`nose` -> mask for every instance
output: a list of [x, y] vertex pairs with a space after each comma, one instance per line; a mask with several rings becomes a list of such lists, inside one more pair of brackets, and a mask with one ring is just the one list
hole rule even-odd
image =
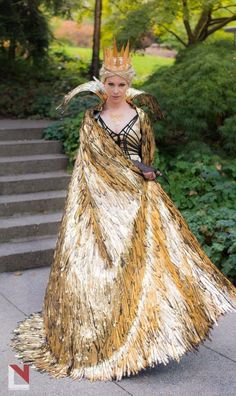
[[119, 91], [119, 90], [118, 86], [114, 86], [114, 92], [116, 95]]

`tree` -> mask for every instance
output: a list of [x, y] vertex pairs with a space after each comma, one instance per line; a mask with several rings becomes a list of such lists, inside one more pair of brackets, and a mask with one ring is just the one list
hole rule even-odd
[[90, 73], [92, 78], [93, 76], [98, 77], [99, 73], [99, 68], [100, 64], [99, 57], [100, 46], [101, 30], [102, 7], [102, 0], [97, 0], [95, 1], [94, 22], [93, 43], [93, 48], [92, 61]]
[[[166, 14], [169, 16], [170, 24], [164, 22], [164, 18], [158, 20], [160, 26], [175, 36], [177, 40], [181, 42], [186, 47], [193, 44], [204, 41], [211, 35], [228, 24], [236, 19], [236, 1], [209, 0], [207, 1], [202, 0], [198, 1], [188, 0], [181, 0], [168, 2], [168, 7], [164, 1], [158, 3], [161, 8], [163, 13], [162, 16]], [[180, 37], [176, 31], [171, 28], [174, 26], [174, 20], [177, 16], [181, 20], [185, 31], [185, 38]], [[171, 18], [169, 7], [172, 5], [174, 12]]]
[[14, 60], [16, 55], [16, 51], [18, 51], [19, 55], [25, 58], [31, 58], [35, 61], [45, 56], [49, 44], [50, 34], [46, 18], [40, 9], [42, 1], [38, 0], [25, 1], [15, 0], [0, 0], [0, 48], [2, 53], [10, 60]]
[[[117, 37], [118, 44], [124, 44], [128, 39], [133, 49], [142, 49], [146, 46], [145, 39], [147, 36], [151, 36], [152, 27], [154, 23], [154, 21], [152, 17], [153, 13], [153, 5], [150, 3], [145, 4], [144, 8], [142, 3], [141, 6], [137, 8], [137, 1], [134, 8], [129, 2], [129, 9], [120, 7], [119, 6], [120, 18], [122, 18], [122, 23], [120, 24], [119, 14], [117, 16], [118, 22], [117, 31], [116, 35], [116, 29], [113, 30]], [[114, 27], [113, 21], [111, 19], [110, 28]]]
[[53, 0], [46, 0], [47, 6], [53, 10], [55, 15], [60, 15], [67, 18], [82, 21], [84, 16], [93, 16], [94, 23], [93, 42], [92, 61], [91, 65], [90, 70], [91, 77], [95, 76], [98, 77], [100, 63], [99, 56], [100, 49], [101, 31], [102, 8], [103, 4], [102, 0]]
[[52, 15], [60, 15], [67, 18], [71, 18], [74, 11], [82, 10], [80, 17], [82, 17], [84, 10], [89, 8], [84, 0], [0, 0], [0, 51], [10, 60], [14, 60], [17, 54], [26, 59], [31, 59], [35, 62], [46, 57], [49, 44], [52, 37], [48, 24], [48, 18]]
[[[128, 29], [135, 23], [135, 28], [138, 33], [136, 36], [139, 40], [134, 40], [134, 45], [138, 48], [140, 40], [148, 33], [146, 31], [155, 30], [159, 36], [165, 32], [169, 33], [184, 46], [187, 47], [196, 43], [205, 41], [211, 35], [236, 19], [236, 0], [158, 0], [160, 1], [152, 0], [148, 1], [142, 0], [131, 1], [127, 3], [127, 0], [118, 0], [113, 2], [112, 9], [113, 17], [108, 21], [107, 28], [113, 27], [119, 37], [132, 37], [132, 29]], [[147, 29], [142, 28], [144, 19], [146, 24]]]

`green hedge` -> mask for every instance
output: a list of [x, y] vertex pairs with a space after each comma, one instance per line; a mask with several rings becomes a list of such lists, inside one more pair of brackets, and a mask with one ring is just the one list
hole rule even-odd
[[184, 136], [187, 139], [198, 139], [209, 142], [217, 147], [223, 147], [228, 154], [235, 154], [236, 150], [236, 59], [236, 52], [231, 43], [226, 41], [221, 41], [209, 44], [207, 42], [187, 49], [180, 52], [174, 65], [170, 67], [165, 67], [160, 69], [154, 74], [150, 78], [143, 88], [153, 94], [159, 99], [162, 108], [166, 115], [166, 119], [156, 127], [157, 134], [157, 138], [165, 144], [169, 141], [173, 141]]
[[156, 155], [155, 165], [166, 172], [170, 185], [166, 184], [161, 178], [158, 179], [167, 193], [171, 198], [186, 220], [190, 228], [201, 244], [203, 248], [216, 266], [234, 282], [236, 279], [236, 212], [235, 208], [236, 186], [236, 160], [223, 158], [213, 153], [208, 146], [198, 141], [193, 141], [185, 146], [185, 148], [176, 157], [166, 156], [160, 153]]
[[0, 76], [0, 88], [1, 92], [0, 99], [0, 116], [20, 118], [48, 118], [57, 119], [59, 115], [55, 108], [66, 93], [77, 85], [87, 81], [89, 65], [81, 60], [72, 58], [59, 51], [51, 52], [50, 58], [41, 62], [38, 66], [32, 65], [25, 60], [17, 59], [12, 63], [6, 60], [0, 54], [1, 71]]

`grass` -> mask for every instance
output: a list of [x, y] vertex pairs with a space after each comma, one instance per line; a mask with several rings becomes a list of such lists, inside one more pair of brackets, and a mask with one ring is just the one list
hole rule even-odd
[[[147, 78], [159, 68], [163, 66], [171, 66], [174, 62], [174, 58], [166, 58], [157, 56], [147, 55], [134, 54], [132, 57], [132, 62], [135, 70], [137, 74], [138, 78], [134, 79], [134, 83], [144, 83]], [[90, 63], [92, 56], [92, 49], [90, 48], [73, 47], [65, 44], [54, 44], [52, 47], [53, 50], [58, 50], [62, 51], [69, 56], [73, 57], [77, 57], [81, 58], [84, 62]], [[102, 50], [100, 55], [102, 59]]]

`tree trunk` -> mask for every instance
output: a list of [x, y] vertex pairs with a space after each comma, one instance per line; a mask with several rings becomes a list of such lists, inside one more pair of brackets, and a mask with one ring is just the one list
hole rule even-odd
[[185, 0], [182, 1], [183, 7], [183, 21], [188, 38], [188, 42], [189, 44], [193, 43], [194, 39], [190, 24], [189, 19], [190, 19], [189, 15], [188, 2]]
[[193, 32], [192, 37], [189, 36], [187, 29], [186, 30], [188, 37], [188, 41], [187, 46], [201, 42], [205, 41], [208, 37], [216, 31], [221, 29], [225, 26], [230, 22], [236, 20], [236, 14], [233, 14], [231, 17], [213, 18], [212, 13], [212, 7], [208, 7], [203, 10]]
[[194, 41], [193, 43], [204, 41], [207, 36], [207, 33], [209, 25], [211, 21], [212, 15], [211, 17], [212, 12], [212, 8], [210, 7], [208, 8], [203, 9], [200, 17], [195, 27], [193, 35], [194, 39]]
[[15, 39], [11, 39], [8, 51], [8, 59], [10, 60], [14, 60], [15, 58], [16, 45], [16, 41]]
[[102, 7], [102, 0], [96, 0], [95, 4], [94, 21], [93, 43], [93, 47], [92, 62], [90, 72], [91, 78], [93, 78], [93, 76], [98, 77], [99, 75], [99, 57], [100, 45], [101, 27]]

